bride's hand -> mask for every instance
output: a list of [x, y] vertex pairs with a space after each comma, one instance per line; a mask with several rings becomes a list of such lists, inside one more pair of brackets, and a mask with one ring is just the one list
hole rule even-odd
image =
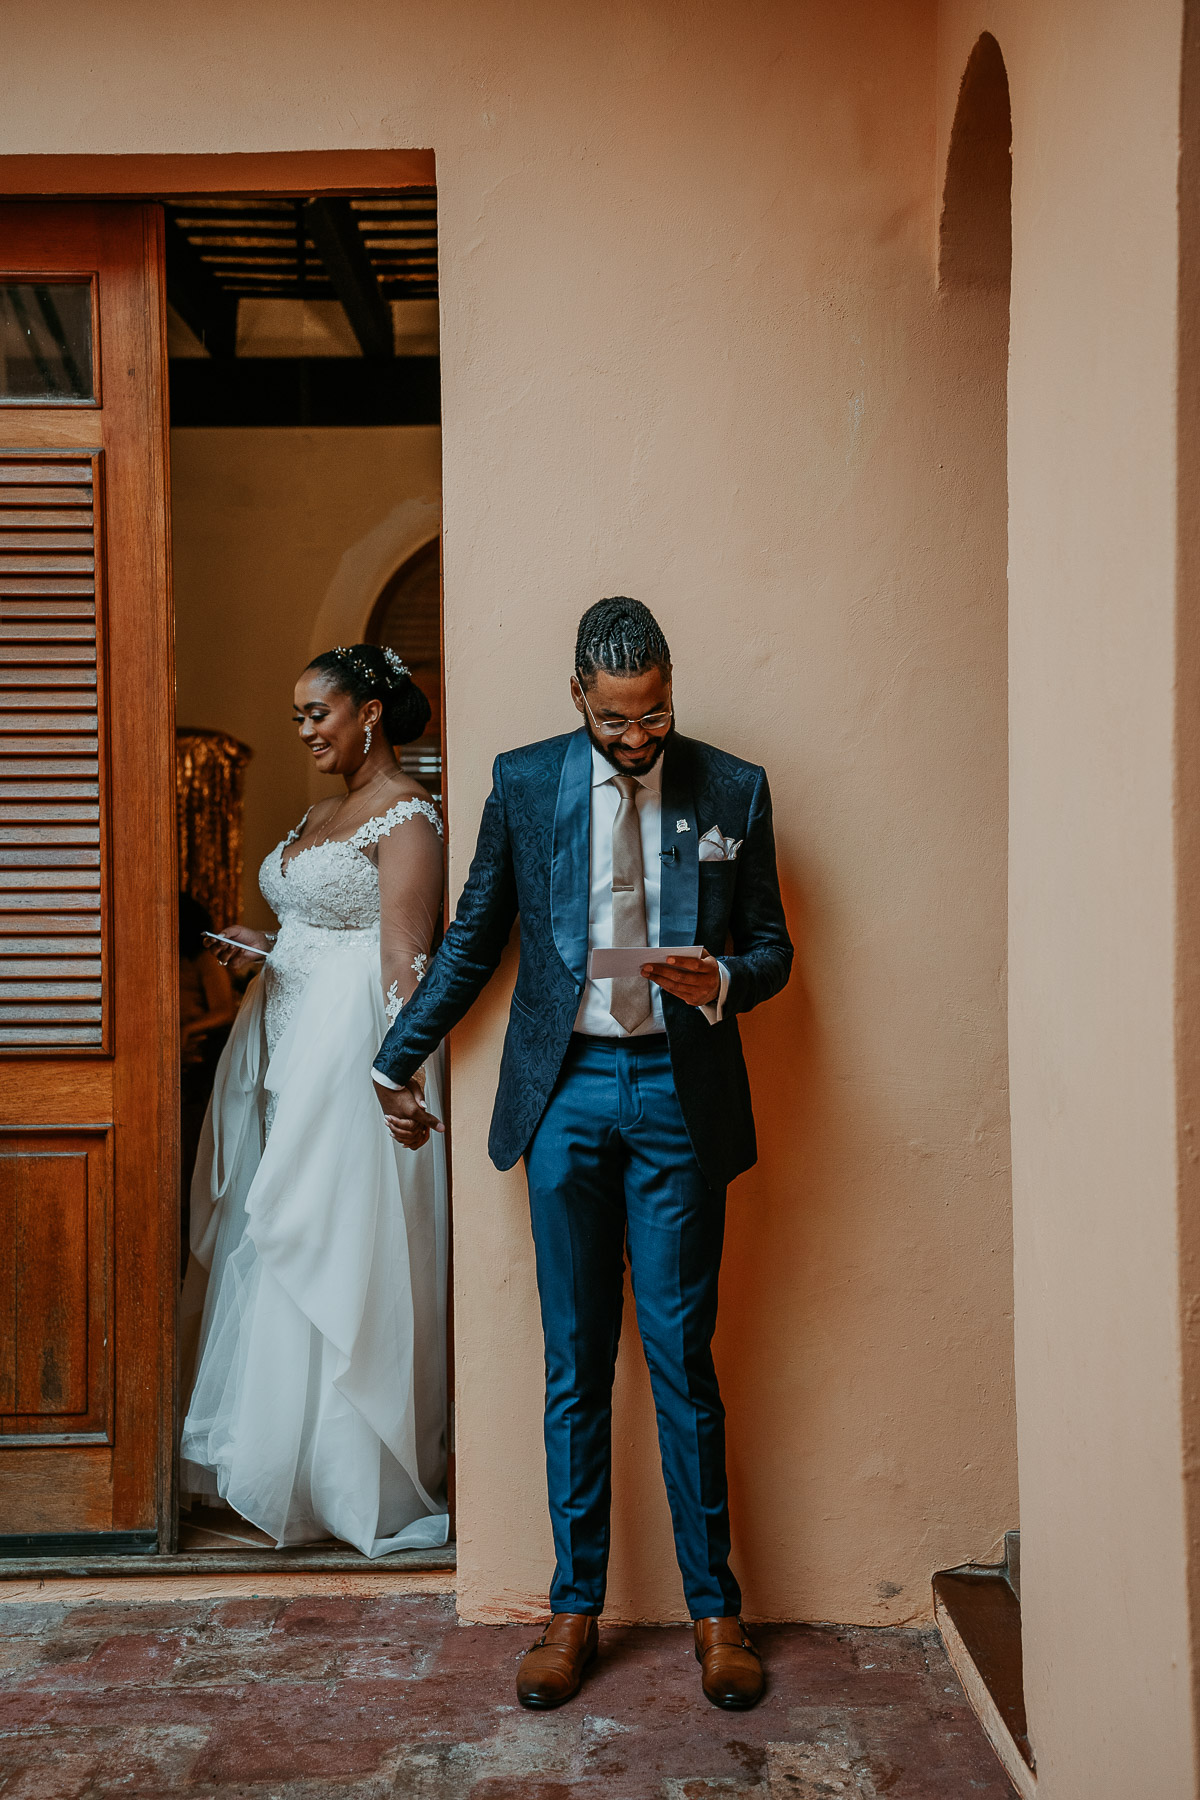
[[395, 1141], [407, 1149], [419, 1149], [428, 1139], [431, 1131], [444, 1132], [444, 1124], [426, 1110], [414, 1085], [393, 1089], [389, 1089], [375, 1083], [376, 1096], [384, 1113], [386, 1126]]
[[[205, 939], [206, 946], [223, 966], [238, 974], [246, 973], [261, 967], [263, 956], [244, 953], [206, 934]], [[270, 941], [267, 934], [241, 925], [231, 925], [224, 930], [223, 936], [264, 954], [269, 951]]]

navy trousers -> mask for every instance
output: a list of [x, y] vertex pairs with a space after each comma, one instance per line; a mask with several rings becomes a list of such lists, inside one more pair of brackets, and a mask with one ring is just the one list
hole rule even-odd
[[738, 1614], [742, 1596], [727, 1563], [730, 1544], [724, 1440], [724, 1413], [711, 1353], [724, 1229], [725, 1193], [708, 1185], [696, 1163], [678, 1103], [665, 1036], [599, 1040], [577, 1035], [525, 1157], [546, 1355], [545, 1445], [556, 1567], [549, 1599], [552, 1611], [599, 1614], [604, 1602], [610, 1535], [612, 1386], [622, 1317], [624, 1257], [628, 1248], [637, 1316], [653, 1389], [663, 1470], [685, 1595], [692, 1618]]

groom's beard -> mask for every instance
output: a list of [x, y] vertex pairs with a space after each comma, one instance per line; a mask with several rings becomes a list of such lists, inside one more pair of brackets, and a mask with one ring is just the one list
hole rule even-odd
[[600, 739], [589, 721], [585, 716], [585, 726], [591, 743], [617, 773], [644, 776], [654, 768], [675, 731], [674, 719], [666, 733], [660, 738], [651, 738], [643, 748], [636, 752], [625, 751], [620, 740], [611, 745]]

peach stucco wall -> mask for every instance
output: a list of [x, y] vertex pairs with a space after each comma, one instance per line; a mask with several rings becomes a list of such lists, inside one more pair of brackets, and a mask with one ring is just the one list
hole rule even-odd
[[[959, 328], [930, 305], [931, 18], [922, 11], [884, 5], [857, 18], [749, 16], [732, 67], [718, 14], [621, 13], [620, 49], [597, 19], [554, 34], [552, 93], [537, 95], [544, 50], [518, 32], [504, 102], [438, 155], [442, 221], [447, 633], [455, 874], [464, 870], [493, 747], [574, 724], [566, 690], [573, 622], [596, 593], [632, 590], [659, 609], [675, 649], [683, 726], [767, 763], [775, 787], [782, 870], [800, 957], [792, 989], [745, 1028], [762, 1121], [763, 1161], [732, 1195], [718, 1357], [727, 1396], [736, 1557], [751, 1613], [881, 1620], [926, 1616], [932, 1568], [993, 1551], [1015, 1515], [1004, 1035], [1004, 611], [989, 543], [1003, 468], [958, 407], [972, 371]], [[498, 990], [454, 1044], [461, 1604], [474, 1617], [542, 1607], [549, 1557], [539, 1445], [541, 1359], [522, 1178], [493, 1176], [482, 1154], [504, 1003]], [[681, 1614], [641, 1357], [628, 1343], [619, 1375], [612, 1613], [661, 1619]]]
[[[1010, 65], [1015, 137], [1011, 398], [1011, 983], [1021, 1475], [1030, 1707], [1043, 1793], [1053, 1800], [1193, 1792], [1182, 1495], [1173, 1085], [1172, 635], [1174, 618], [1175, 167], [1180, 21], [1174, 0], [946, 0], [723, 4], [394, 4], [86, 5], [63, 0], [51, 21], [29, 3], [6, 11], [0, 152], [191, 151], [432, 145], [437, 156], [441, 237], [446, 598], [452, 887], [462, 881], [494, 749], [574, 724], [565, 689], [573, 621], [598, 592], [633, 591], [658, 609], [675, 648], [683, 727], [768, 764], [798, 964], [790, 990], [746, 1025], [764, 1157], [733, 1191], [718, 1354], [727, 1399], [737, 1561], [751, 1614], [886, 1622], [927, 1616], [930, 1570], [992, 1553], [1016, 1518], [1006, 1030], [1004, 408], [993, 315], [933, 290], [938, 190], [958, 80], [978, 30], [992, 28]], [[483, 1620], [539, 1609], [549, 1568], [539, 1419], [540, 1343], [521, 1180], [494, 1174], [483, 1151], [505, 1002], [500, 983], [453, 1042], [460, 1608]], [[628, 1342], [620, 1360], [612, 1615], [664, 1619], [681, 1613], [641, 1360]]]
[[943, 7], [939, 48], [939, 138], [944, 158], [958, 76], [981, 28], [993, 32], [1007, 61], [1013, 106], [1013, 273], [1010, 382], [1010, 992], [1018, 1423], [1027, 1701], [1042, 1793], [1072, 1799], [1195, 1792], [1186, 1599], [1175, 1104], [1175, 909], [1173, 747], [1176, 585], [1176, 189], [1182, 13], [1178, 5], [958, 3]]

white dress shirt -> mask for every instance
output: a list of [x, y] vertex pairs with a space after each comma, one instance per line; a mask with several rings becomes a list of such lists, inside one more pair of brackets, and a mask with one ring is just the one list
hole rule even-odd
[[[612, 948], [612, 837], [621, 798], [614, 782], [617, 771], [593, 744], [589, 863], [588, 949]], [[663, 761], [661, 756], [646, 776], [633, 776], [638, 785], [636, 797], [641, 838], [648, 946], [659, 945], [661, 890], [661, 802]], [[617, 1037], [664, 1032], [661, 989], [653, 982], [649, 983], [651, 1012], [633, 1034], [626, 1033], [611, 1013], [611, 980], [587, 980], [573, 1029], [588, 1036]], [[720, 991], [716, 1001], [700, 1008], [712, 1024], [720, 1021], [729, 983], [729, 972], [720, 964]]]

